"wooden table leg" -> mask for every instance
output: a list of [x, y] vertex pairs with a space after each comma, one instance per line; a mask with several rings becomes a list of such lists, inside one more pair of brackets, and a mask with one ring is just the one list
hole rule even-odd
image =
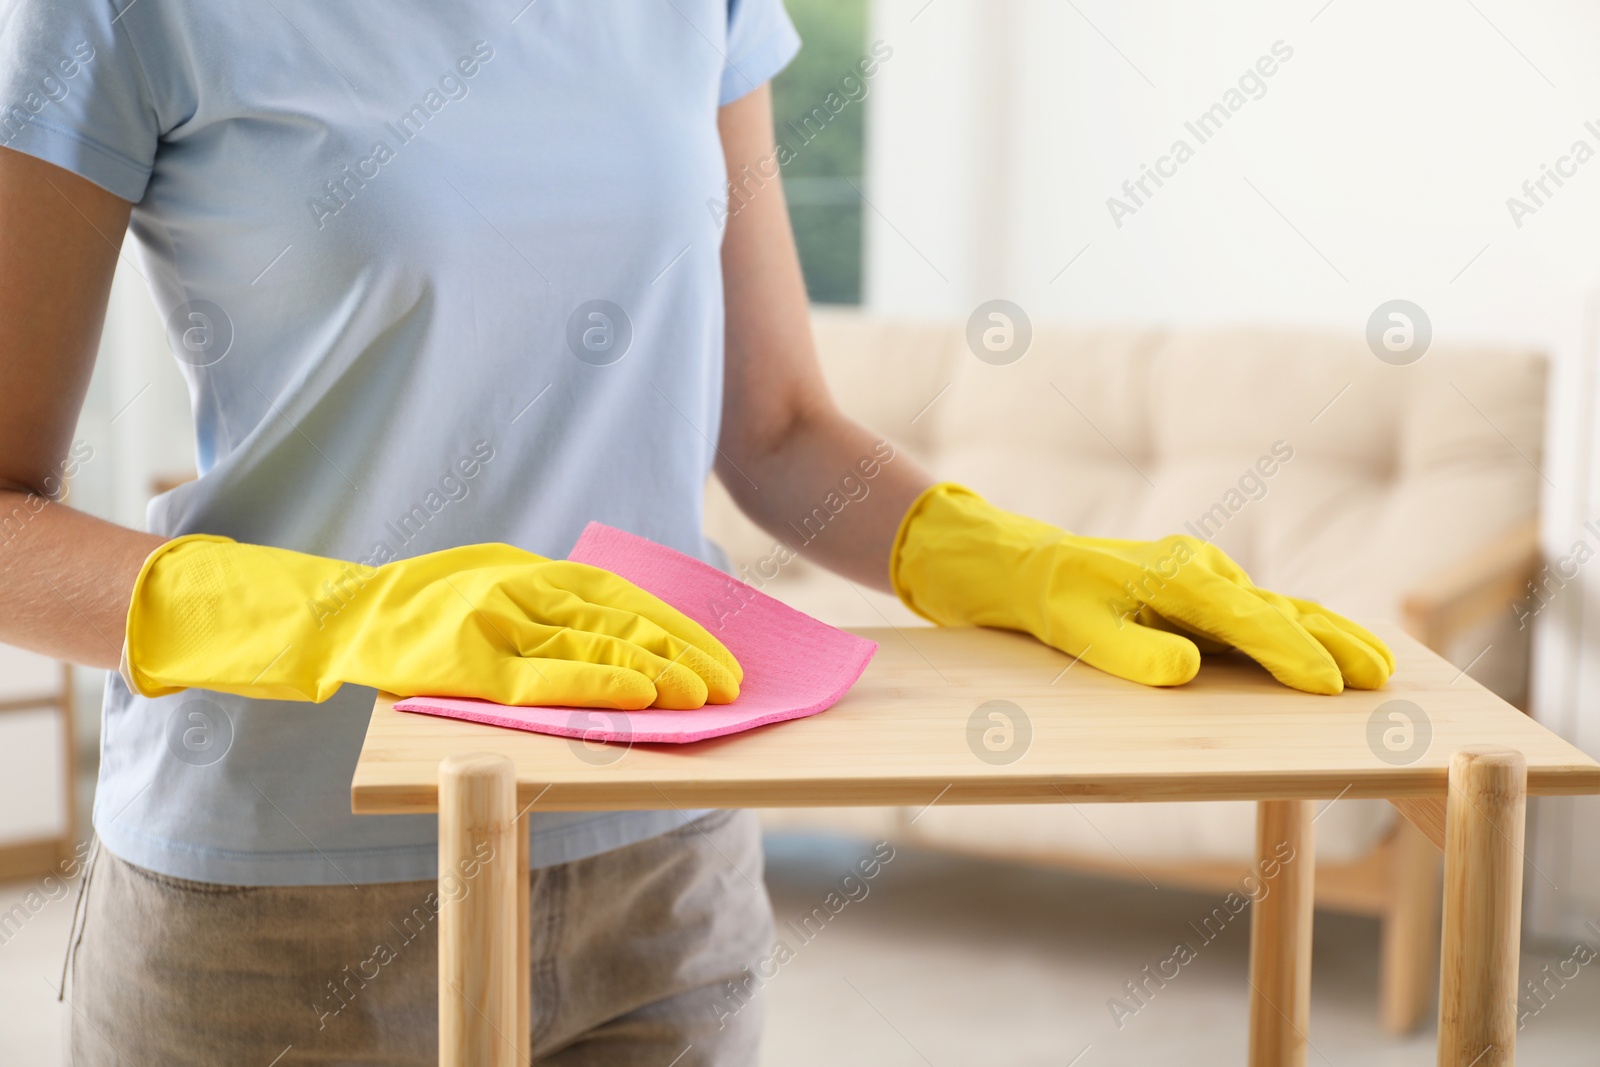
[[517, 839], [517, 885], [516, 972], [517, 988], [516, 995], [518, 1052], [517, 1065], [532, 1065], [531, 1045], [532, 1011], [531, 970], [531, 923], [529, 835], [528, 817], [524, 814], [517, 818], [514, 831]]
[[1440, 882], [1441, 852], [1414, 824], [1400, 819], [1387, 846], [1391, 868], [1389, 897], [1382, 921], [1379, 1003], [1384, 1032], [1397, 1037], [1412, 1032], [1432, 1007], [1436, 987], [1442, 893]]
[[1252, 906], [1250, 978], [1251, 988], [1249, 1067], [1305, 1067], [1310, 998], [1315, 855], [1314, 802], [1302, 800], [1259, 801], [1258, 807], [1255, 876], [1262, 886]]
[[525, 927], [515, 912], [527, 889], [518, 890], [519, 848], [515, 834], [518, 826], [514, 769], [509, 759], [485, 753], [446, 757], [439, 765], [439, 1049], [441, 1067], [516, 1067], [522, 1046], [516, 1031], [520, 1021], [517, 936]]
[[1503, 749], [1475, 749], [1455, 752], [1450, 763], [1446, 827], [1445, 885], [1438, 1064], [1442, 1067], [1510, 1067], [1514, 1064], [1526, 793], [1526, 761], [1520, 753]]

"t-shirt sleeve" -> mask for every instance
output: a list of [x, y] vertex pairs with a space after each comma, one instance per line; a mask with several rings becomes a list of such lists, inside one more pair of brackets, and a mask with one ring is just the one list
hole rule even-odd
[[0, 20], [0, 145], [33, 156], [78, 174], [125, 200], [141, 201], [151, 173], [160, 132], [157, 114], [141, 63], [119, 18], [136, 0], [114, 6], [112, 0], [11, 0]]
[[756, 89], [780, 72], [797, 54], [801, 42], [781, 0], [729, 0], [725, 64], [718, 105], [726, 105]]

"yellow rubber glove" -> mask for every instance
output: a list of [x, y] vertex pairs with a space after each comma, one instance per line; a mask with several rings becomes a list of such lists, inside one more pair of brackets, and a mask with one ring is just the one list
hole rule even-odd
[[1346, 686], [1371, 690], [1383, 686], [1395, 668], [1392, 654], [1382, 641], [1358, 625], [1313, 603], [1259, 589], [1223, 551], [1190, 536], [1173, 536], [1153, 542], [1087, 538], [997, 508], [963, 487], [946, 483], [924, 491], [902, 520], [891, 558], [891, 584], [904, 603], [920, 615], [940, 625], [977, 625], [1022, 631], [1105, 672], [1149, 685], [1168, 686], [1189, 682], [1199, 670], [1201, 648], [1234, 647], [1253, 658], [1283, 684], [1312, 693], [1337, 694]]
[[251, 697], [323, 701], [347, 681], [399, 694], [475, 697], [513, 705], [554, 704], [635, 710], [651, 706], [684, 710], [735, 699], [743, 672], [729, 651], [705, 629], [652, 595], [610, 572], [575, 562], [552, 561], [504, 544], [477, 544], [370, 567], [200, 534], [169, 541], [150, 555], [138, 575], [127, 619], [124, 677], [146, 697], [199, 687]]

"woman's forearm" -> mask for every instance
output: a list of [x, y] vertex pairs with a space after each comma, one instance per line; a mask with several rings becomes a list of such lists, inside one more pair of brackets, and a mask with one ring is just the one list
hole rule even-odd
[[[841, 414], [829, 396], [811, 338], [806, 294], [780, 185], [730, 211], [723, 246], [726, 317], [726, 373], [722, 424], [716, 469], [719, 477], [746, 515], [789, 548], [851, 579], [879, 589], [889, 589], [889, 555], [901, 518], [931, 480], [909, 456]], [[774, 145], [769, 88], [764, 86], [722, 109], [719, 120], [730, 181], [771, 159]]]
[[101, 521], [58, 502], [72, 436], [93, 367], [118, 252], [132, 205], [84, 178], [9, 149], [0, 149], [0, 641], [82, 664], [112, 668], [118, 665], [132, 588], [144, 558], [163, 539]]
[[134, 583], [144, 559], [164, 538], [112, 524], [66, 506], [36, 492], [0, 488], [0, 589], [4, 590], [4, 610], [0, 612], [0, 641], [75, 663], [111, 669], [118, 667], [124, 637], [126, 616]]
[[919, 494], [933, 482], [927, 473], [893, 443], [839, 414], [826, 413], [796, 420], [769, 450], [739, 458], [723, 457], [718, 460], [718, 476], [744, 512], [772, 536], [807, 559], [879, 590], [889, 590], [889, 554], [901, 519]]

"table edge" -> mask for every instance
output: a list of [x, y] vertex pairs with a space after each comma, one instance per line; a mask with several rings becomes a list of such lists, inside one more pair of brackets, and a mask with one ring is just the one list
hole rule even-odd
[[[1284, 799], [1391, 799], [1446, 796], [1448, 768], [1433, 767], [1398, 775], [1391, 771], [1352, 775], [1333, 772], [1237, 774], [1217, 775], [1215, 781], [1191, 774], [1178, 779], [1168, 775], [1019, 775], [974, 782], [953, 781], [936, 776], [870, 781], [838, 781], [753, 779], [711, 782], [546, 783], [518, 778], [519, 805], [549, 812], [664, 810], [676, 808], [788, 808], [874, 806], [911, 807], [1011, 804], [1249, 801]], [[437, 810], [437, 786], [355, 781], [351, 790], [352, 811], [357, 814], [429, 813]], [[1534, 796], [1600, 795], [1600, 767], [1546, 768], [1529, 772], [1528, 793]]]

